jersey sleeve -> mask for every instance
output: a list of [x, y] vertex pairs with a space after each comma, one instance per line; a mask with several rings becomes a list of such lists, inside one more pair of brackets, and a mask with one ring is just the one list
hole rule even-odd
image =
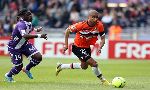
[[104, 36], [105, 35], [104, 28], [103, 24], [101, 23], [100, 22], [98, 26], [99, 34], [100, 36]]
[[21, 35], [24, 36], [22, 35], [26, 34], [26, 25], [23, 23], [19, 23], [18, 25], [18, 29]]
[[82, 26], [82, 22], [80, 22], [75, 24], [74, 24], [68, 27], [68, 28], [70, 31], [71, 32], [76, 32], [80, 30], [81, 30]]

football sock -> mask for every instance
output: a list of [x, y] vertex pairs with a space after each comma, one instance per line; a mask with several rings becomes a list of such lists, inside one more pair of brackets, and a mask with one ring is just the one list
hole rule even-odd
[[71, 66], [72, 69], [81, 69], [81, 63], [72, 63]]
[[26, 66], [26, 70], [28, 70], [28, 71], [33, 67], [34, 67], [40, 63], [42, 61], [40, 61], [33, 59], [29, 61], [31, 62]]
[[81, 63], [72, 63], [70, 64], [63, 64], [61, 65], [61, 69], [80, 69], [81, 67]]
[[17, 65], [10, 70], [7, 75], [8, 77], [12, 77], [12, 75], [16, 75], [17, 74], [22, 70], [23, 64], [19, 64], [21, 65]]
[[62, 64], [61, 67], [61, 69], [70, 69], [70, 64]]
[[97, 77], [101, 80], [105, 80], [105, 79], [102, 74], [100, 70], [98, 70], [100, 69], [96, 67], [92, 67], [92, 70]]

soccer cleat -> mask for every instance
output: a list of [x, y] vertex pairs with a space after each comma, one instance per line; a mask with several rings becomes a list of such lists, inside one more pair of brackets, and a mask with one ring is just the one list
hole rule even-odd
[[32, 73], [24, 68], [23, 67], [22, 71], [25, 72], [30, 79], [33, 79]]
[[6, 80], [4, 81], [11, 82], [15, 82], [13, 78], [12, 77], [8, 77], [7, 75], [8, 73], [5, 74], [5, 78]]
[[57, 63], [56, 72], [56, 76], [58, 76], [59, 72], [62, 71], [61, 66], [62, 64], [61, 63]]
[[102, 85], [110, 86], [112, 84], [110, 82], [106, 80], [102, 80]]

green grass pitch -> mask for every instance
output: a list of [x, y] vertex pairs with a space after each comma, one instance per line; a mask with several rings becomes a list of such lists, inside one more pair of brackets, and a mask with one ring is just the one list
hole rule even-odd
[[[103, 73], [106, 78], [110, 81], [116, 76], [120, 76], [125, 78], [127, 83], [125, 87], [123, 88], [114, 88], [111, 86], [105, 86], [101, 85], [100, 81], [96, 78], [91, 70], [91, 66], [86, 70], [64, 70], [60, 73], [58, 77], [55, 76], [55, 71], [56, 63], [59, 62], [65, 63], [78, 62], [78, 60], [72, 59], [64, 59], [48, 58], [44, 58], [42, 62], [40, 65], [32, 69], [31, 71], [34, 77], [33, 81], [29, 79], [28, 78], [23, 72], [21, 72], [16, 76], [14, 78], [16, 82], [14, 83], [10, 83], [4, 82], [4, 74], [13, 66], [11, 65], [9, 57], [4, 57], [0, 56], [0, 90], [150, 90], [150, 61], [146, 60], [145, 61], [139, 60], [98, 60], [99, 66]], [[28, 64], [28, 59], [24, 59], [24, 65]]]

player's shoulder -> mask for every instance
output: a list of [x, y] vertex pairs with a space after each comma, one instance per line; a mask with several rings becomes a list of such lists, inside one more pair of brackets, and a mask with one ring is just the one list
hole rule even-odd
[[81, 21], [72, 25], [79, 28], [85, 27], [84, 26], [86, 25], [86, 21]]
[[26, 29], [27, 27], [24, 21], [19, 21], [17, 22], [15, 27], [18, 28]]
[[97, 26], [98, 30], [101, 32], [105, 31], [104, 30], [104, 27], [102, 22], [100, 21], [98, 21]]
[[25, 22], [21, 20], [22, 21], [18, 21], [16, 25], [19, 26], [25, 26]]
[[100, 21], [98, 21], [97, 25], [98, 23], [98, 26], [103, 26], [103, 23]]

